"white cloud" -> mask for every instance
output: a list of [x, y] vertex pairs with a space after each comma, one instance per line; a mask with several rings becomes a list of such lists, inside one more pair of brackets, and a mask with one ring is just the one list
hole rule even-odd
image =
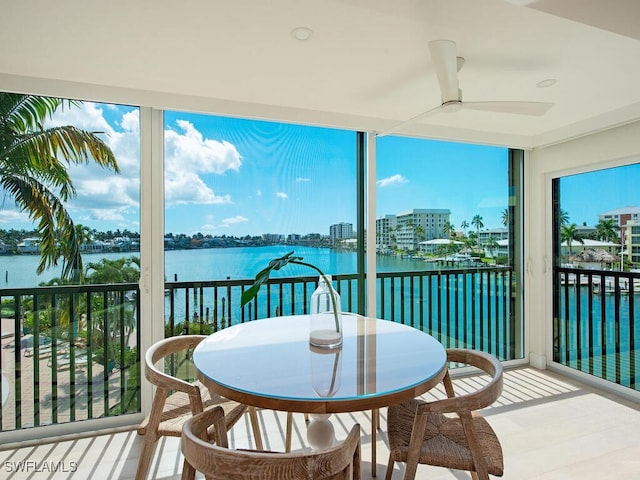
[[165, 198], [167, 205], [178, 204], [224, 204], [233, 203], [229, 195], [219, 195], [214, 192], [200, 176], [210, 173], [221, 175], [230, 170], [237, 171], [242, 164], [241, 156], [233, 144], [225, 141], [220, 142], [215, 140], [207, 139], [188, 121], [178, 120], [176, 123], [179, 131], [169, 129], [165, 130]]
[[381, 188], [395, 185], [399, 185], [403, 184], [408, 183], [408, 180], [400, 174], [397, 174], [377, 181], [376, 185]]
[[178, 171], [183, 171], [222, 174], [230, 170], [238, 171], [242, 163], [241, 157], [234, 145], [226, 141], [221, 142], [205, 138], [189, 121], [179, 120], [176, 123], [180, 132], [169, 129], [165, 130], [165, 152], [166, 170], [168, 174]]
[[309, 182], [312, 180], [309, 178], [301, 177], [297, 177], [299, 178], [296, 178], [296, 182]]
[[122, 120], [120, 122], [121, 127], [126, 131], [134, 133], [139, 133], [139, 125], [140, 127], [139, 118], [139, 111], [140, 110], [136, 109], [129, 112], [127, 112], [122, 116]]
[[204, 182], [197, 174], [190, 172], [183, 171], [181, 172], [175, 172], [171, 175], [166, 174], [165, 183], [165, 202], [167, 205], [176, 204], [189, 204], [193, 203], [202, 204], [228, 204], [233, 203], [229, 195], [216, 195]]
[[288, 195], [286, 193], [282, 192], [276, 192], [276, 197], [284, 199], [288, 199]]
[[248, 218], [241, 216], [237, 216], [228, 218], [222, 220], [223, 227], [224, 226], [229, 226], [248, 222]]
[[51, 127], [65, 125], [73, 125], [81, 129], [93, 132], [102, 132], [106, 137], [110, 137], [114, 133], [114, 129], [112, 128], [104, 117], [103, 107], [98, 104], [90, 102], [82, 102], [80, 105], [69, 108], [65, 105], [64, 109], [59, 108], [53, 117], [46, 122], [45, 127]]
[[28, 213], [12, 209], [0, 208], [0, 224], [5, 224], [26, 223], [31, 222], [29, 218]]
[[91, 222], [99, 221], [116, 222], [124, 222], [126, 217], [122, 214], [127, 209], [99, 209], [95, 208], [90, 210], [88, 214], [84, 215], [75, 221], [78, 223], [85, 224], [91, 224]]

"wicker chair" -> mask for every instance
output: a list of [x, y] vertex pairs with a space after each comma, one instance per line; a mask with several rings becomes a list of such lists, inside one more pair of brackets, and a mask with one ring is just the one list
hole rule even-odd
[[[181, 360], [187, 359], [189, 354], [206, 336], [200, 335], [185, 335], [168, 338], [156, 343], [145, 353], [145, 375], [148, 381], [155, 385], [156, 389], [150, 413], [137, 428], [138, 434], [144, 435], [144, 442], [136, 473], [136, 480], [142, 480], [146, 478], [157, 440], [162, 436], [181, 436], [184, 422], [196, 414], [200, 413], [209, 406], [218, 405], [225, 409], [226, 429], [231, 428], [247, 410], [247, 406], [216, 396], [212, 398], [208, 390], [199, 382], [190, 383], [167, 374], [155, 367], [158, 362], [173, 354], [181, 353]], [[258, 448], [263, 448], [255, 409], [249, 409], [253, 432]]]
[[448, 349], [447, 354], [448, 361], [477, 367], [491, 376], [489, 383], [473, 393], [455, 396], [449, 372], [444, 379], [444, 385], [448, 398], [431, 402], [426, 402], [415, 399], [388, 408], [387, 423], [390, 453], [386, 476], [386, 480], [390, 480], [395, 462], [406, 462], [405, 480], [414, 479], [418, 463], [454, 469], [470, 471], [473, 479], [489, 480], [489, 475], [503, 476], [503, 459], [501, 445], [494, 431], [488, 423], [477, 411], [495, 402], [502, 392], [502, 366], [496, 358], [485, 353], [461, 349]]
[[[279, 453], [251, 450], [239, 450], [229, 449], [228, 445], [225, 416], [221, 407], [215, 407], [193, 417], [184, 424], [181, 447], [184, 458], [182, 480], [194, 480], [196, 471], [203, 472], [207, 479], [220, 480], [303, 480], [361, 480], [360, 464], [360, 425], [354, 425], [346, 439], [338, 445], [325, 450], [288, 453]], [[215, 445], [202, 439], [213, 428]]]

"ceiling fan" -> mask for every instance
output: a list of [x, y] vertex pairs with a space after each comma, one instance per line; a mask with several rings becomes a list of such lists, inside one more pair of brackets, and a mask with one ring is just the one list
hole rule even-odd
[[448, 40], [432, 40], [428, 45], [439, 83], [441, 92], [441, 104], [431, 109], [421, 113], [405, 121], [386, 131], [379, 133], [378, 137], [388, 135], [431, 115], [443, 112], [451, 113], [466, 109], [478, 110], [482, 111], [537, 116], [542, 116], [552, 107], [554, 103], [515, 101], [498, 101], [462, 102], [462, 92], [459, 88], [458, 81], [458, 73], [464, 64], [465, 59], [457, 56], [455, 41]]

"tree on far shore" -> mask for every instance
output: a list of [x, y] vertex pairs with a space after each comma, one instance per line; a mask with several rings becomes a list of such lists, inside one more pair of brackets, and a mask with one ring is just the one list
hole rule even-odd
[[[479, 234], [480, 229], [484, 227], [483, 218], [478, 214], [477, 214], [472, 218], [471, 225], [476, 228], [476, 241], [478, 240]], [[480, 247], [480, 245], [477, 246]]]
[[572, 224], [568, 225], [564, 224], [561, 227], [561, 242], [566, 242], [569, 249], [570, 256], [573, 252], [572, 247], [573, 242], [575, 241], [579, 243], [584, 244], [584, 240], [581, 235], [578, 231], [576, 224]]
[[501, 218], [501, 223], [506, 227], [508, 227], [510, 222], [510, 213], [508, 208], [505, 208], [502, 213]]
[[35, 222], [40, 240], [40, 262], [37, 270], [39, 274], [62, 259], [62, 278], [81, 280], [83, 269], [78, 232], [65, 206], [66, 202], [75, 197], [76, 192], [67, 168], [70, 164], [79, 164], [93, 162], [118, 174], [119, 168], [113, 153], [106, 143], [96, 135], [101, 132], [89, 132], [73, 126], [62, 126], [45, 128], [45, 123], [59, 109], [79, 106], [80, 102], [62, 99], [0, 92], [0, 190]]
[[604, 241], [613, 242], [620, 242], [620, 237], [618, 232], [620, 228], [613, 219], [605, 219], [599, 221], [595, 228], [596, 228], [595, 233], [596, 239]]

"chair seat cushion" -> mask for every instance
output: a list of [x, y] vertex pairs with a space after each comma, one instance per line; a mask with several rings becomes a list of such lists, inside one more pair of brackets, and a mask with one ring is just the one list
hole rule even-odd
[[[180, 437], [182, 432], [182, 427], [185, 421], [189, 419], [192, 415], [188, 394], [181, 392], [175, 392], [167, 397], [158, 429], [158, 435], [173, 436]], [[208, 389], [198, 381], [195, 383], [200, 389], [203, 405], [203, 409], [216, 405], [220, 405], [224, 410], [225, 416], [225, 422], [229, 430], [241, 417], [247, 407], [238, 403], [216, 395], [212, 397]], [[141, 436], [146, 433], [147, 426], [149, 419], [149, 414], [138, 427], [137, 431]]]
[[[458, 416], [454, 414], [450, 416], [437, 413], [429, 413], [420, 455], [419, 463], [470, 471], [474, 469], [471, 453], [461, 422]], [[389, 444], [394, 461], [406, 462], [411, 434], [417, 405], [424, 402], [415, 399], [389, 407], [387, 420]], [[501, 477], [503, 473], [503, 456], [501, 446], [495, 433], [487, 421], [479, 414], [474, 412], [472, 418], [477, 438], [481, 447], [490, 474]]]

